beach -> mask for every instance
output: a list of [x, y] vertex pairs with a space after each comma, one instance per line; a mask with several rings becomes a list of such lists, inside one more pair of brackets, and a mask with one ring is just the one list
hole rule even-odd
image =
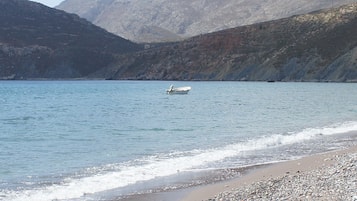
[[183, 189], [161, 192], [150, 193], [132, 196], [117, 200], [124, 201], [222, 201], [277, 200], [329, 200], [357, 201], [357, 145], [352, 145], [351, 147], [303, 157], [298, 159], [269, 164], [257, 165], [241, 168], [237, 168], [230, 171], [241, 171], [241, 176], [225, 181]]
[[200, 200], [219, 201], [248, 200], [347, 200], [357, 201], [357, 145], [341, 150], [304, 157], [300, 159], [277, 163], [258, 168], [255, 168], [246, 174], [238, 178], [228, 181], [196, 188], [183, 197], [182, 201], [202, 201]]
[[[299, 188], [281, 183], [296, 180], [296, 174], [305, 184], [304, 174], [309, 171], [304, 162], [295, 162], [300, 158], [337, 150], [344, 150], [357, 144], [357, 130], [356, 111], [357, 89], [354, 84], [342, 83], [308, 83], [214, 82], [118, 81], [10, 81], [1, 83], [0, 89], [2, 108], [0, 119], [0, 200], [13, 201], [84, 200], [157, 201], [206, 200], [235, 200], [250, 199], [259, 200], [258, 196], [277, 200], [292, 199], [299, 196], [306, 197], [307, 187], [297, 191], [298, 195], [290, 193], [286, 195], [276, 192]], [[187, 96], [169, 96], [164, 92], [171, 83], [177, 86], [191, 86], [192, 90]], [[324, 168], [341, 158], [324, 157], [311, 170], [323, 164]], [[344, 200], [349, 200], [357, 193], [343, 191]], [[330, 189], [338, 189], [346, 186], [327, 181], [333, 185]], [[245, 190], [238, 193], [238, 188], [244, 185]], [[270, 178], [272, 178], [271, 186], [265, 187]], [[291, 169], [283, 166], [291, 163]], [[342, 182], [352, 184], [355, 180]], [[335, 198], [322, 190], [323, 194]], [[313, 186], [327, 186], [323, 183]], [[343, 176], [337, 174], [333, 174], [338, 178]], [[302, 185], [295, 181], [292, 184]]]

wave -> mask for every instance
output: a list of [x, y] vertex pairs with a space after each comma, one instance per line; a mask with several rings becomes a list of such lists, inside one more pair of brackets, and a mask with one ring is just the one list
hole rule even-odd
[[90, 195], [101, 192], [128, 186], [140, 182], [147, 181], [158, 178], [178, 174], [184, 171], [192, 171], [193, 169], [201, 167], [207, 164], [223, 160], [232, 157], [238, 156], [246, 151], [262, 150], [301, 142], [323, 136], [334, 135], [357, 131], [357, 122], [350, 121], [325, 127], [317, 128], [310, 128], [297, 132], [278, 134], [256, 138], [246, 139], [244, 142], [228, 145], [224, 147], [204, 150], [193, 150], [185, 152], [177, 152], [152, 156], [125, 163], [108, 165], [105, 167], [88, 169], [86, 176], [80, 178], [76, 177], [69, 177], [63, 180], [61, 183], [33, 189], [16, 191], [17, 190], [2, 190], [0, 193], [0, 200], [17, 201], [27, 200], [30, 201], [67, 200], [79, 199], [84, 200], [90, 200]]

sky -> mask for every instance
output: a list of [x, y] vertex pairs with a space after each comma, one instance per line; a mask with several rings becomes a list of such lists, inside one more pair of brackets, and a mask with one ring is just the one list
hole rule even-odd
[[32, 1], [41, 3], [49, 7], [54, 7], [58, 5], [63, 1], [65, 0], [30, 0]]

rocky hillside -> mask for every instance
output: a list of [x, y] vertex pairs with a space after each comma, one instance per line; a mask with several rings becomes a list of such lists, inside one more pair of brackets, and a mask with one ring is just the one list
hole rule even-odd
[[72, 78], [83, 77], [109, 65], [114, 61], [117, 61], [117, 55], [135, 51], [140, 49], [140, 46], [108, 32], [73, 14], [69, 14], [62, 11], [46, 7], [40, 4], [25, 0], [0, 0], [0, 79], [52, 78]]
[[266, 81], [270, 80], [293, 81], [334, 81], [353, 82], [357, 81], [357, 2], [346, 6], [278, 20], [240, 27], [191, 38], [184, 41], [156, 47], [135, 53], [130, 56], [123, 56], [116, 65], [94, 74], [91, 76], [101, 76], [111, 79], [133, 79], [196, 80], [259, 80]]
[[352, 4], [333, 9], [266, 22], [234, 28], [193, 37], [180, 42], [146, 45], [146, 50], [136, 44], [112, 34], [92, 24], [76, 15], [67, 13], [25, 0], [0, 0], [0, 5], [2, 9], [0, 13], [0, 79], [56, 79], [83, 78], [157, 80], [236, 80], [267, 81], [271, 80], [284, 81], [328, 81], [357, 82], [357, 3]]
[[140, 42], [152, 42], [173, 41], [202, 34], [208, 33], [244, 25], [287, 17], [294, 15], [306, 13], [316, 10], [325, 8], [336, 7], [345, 4], [356, 2], [356, 0], [266, 0], [179, 0], [75, 0], [66, 0], [56, 8], [58, 8], [71, 13], [75, 13], [87, 19], [97, 25], [111, 32], [130, 40]]

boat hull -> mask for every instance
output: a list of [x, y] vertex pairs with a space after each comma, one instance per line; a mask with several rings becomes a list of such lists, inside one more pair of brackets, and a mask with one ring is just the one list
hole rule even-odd
[[167, 90], [166, 89], [167, 94], [188, 94], [188, 93], [191, 89], [191, 87], [179, 87], [177, 88], [171, 88]]

